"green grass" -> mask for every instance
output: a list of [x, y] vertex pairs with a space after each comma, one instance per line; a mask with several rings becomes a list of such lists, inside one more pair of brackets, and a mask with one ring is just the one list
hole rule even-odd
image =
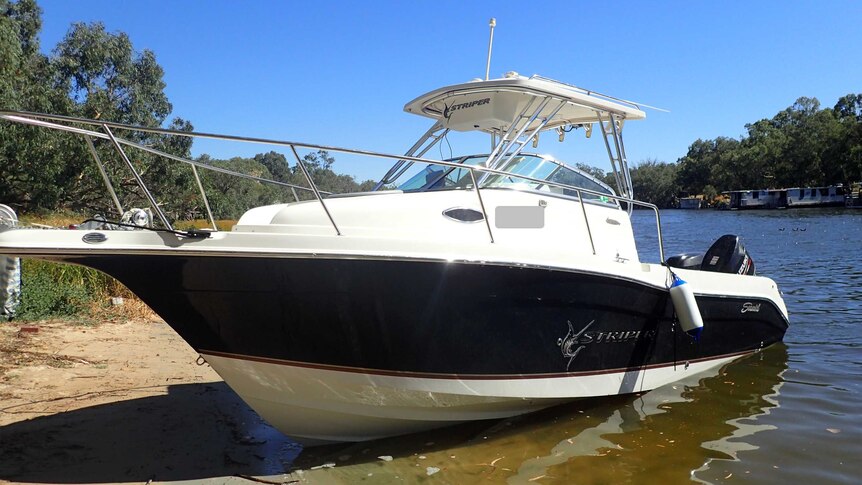
[[128, 290], [108, 276], [95, 270], [78, 266], [35, 260], [23, 260], [22, 265], [22, 291], [21, 302], [16, 317], [21, 320], [40, 320], [50, 318], [71, 318], [88, 316], [94, 308], [105, 302], [108, 295], [128, 294]]

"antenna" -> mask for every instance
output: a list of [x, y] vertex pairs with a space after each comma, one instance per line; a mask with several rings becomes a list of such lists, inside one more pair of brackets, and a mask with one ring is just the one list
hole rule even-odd
[[489, 80], [489, 76], [491, 57], [492, 50], [493, 38], [494, 29], [496, 25], [496, 18], [491, 18], [489, 22], [490, 32], [489, 44], [488, 49], [488, 55], [487, 59], [485, 81]]

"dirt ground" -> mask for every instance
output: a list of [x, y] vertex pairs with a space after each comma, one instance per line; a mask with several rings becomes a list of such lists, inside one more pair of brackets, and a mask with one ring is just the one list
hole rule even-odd
[[447, 467], [456, 470], [452, 454], [469, 455], [462, 443], [485, 443], [489, 432], [484, 422], [369, 442], [318, 447], [306, 450], [261, 420], [219, 377], [207, 364], [197, 365], [198, 355], [161, 319], [115, 318], [94, 324], [61, 320], [26, 324], [0, 322], [0, 483], [78, 484], [87, 483], [256, 484], [308, 484], [345, 485], [357, 483], [423, 483], [437, 470], [434, 483], [458, 483], [463, 480], [443, 478]]
[[201, 481], [212, 483], [289, 483], [293, 481], [285, 472], [302, 448], [267, 425], [236, 396], [207, 364], [196, 365], [197, 354], [160, 319], [89, 324], [67, 320], [22, 324], [0, 322], [0, 482], [27, 483], [130, 483]]

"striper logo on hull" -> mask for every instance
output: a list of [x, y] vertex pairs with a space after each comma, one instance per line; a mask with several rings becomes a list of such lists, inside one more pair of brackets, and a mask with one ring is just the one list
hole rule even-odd
[[589, 344], [618, 343], [622, 343], [643, 340], [651, 340], [655, 338], [656, 334], [656, 330], [618, 331], [587, 331], [596, 320], [592, 320], [576, 333], [571, 321], [567, 321], [568, 327], [568, 332], [565, 337], [558, 339], [557, 343], [562, 353], [563, 357], [568, 359], [566, 370], [568, 371], [571, 364], [582, 350]]
[[490, 103], [490, 98], [483, 98], [483, 99], [457, 104], [450, 106], [444, 104], [444, 108], [443, 113], [444, 118], [448, 120], [451, 116], [453, 111], [470, 108], [483, 105]]

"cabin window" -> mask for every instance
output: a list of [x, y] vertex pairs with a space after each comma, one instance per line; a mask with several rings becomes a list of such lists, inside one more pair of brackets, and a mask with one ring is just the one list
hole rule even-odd
[[759, 199], [759, 191], [754, 191], [752, 194], [752, 198], [755, 199]]
[[[580, 173], [562, 166], [561, 168], [548, 179], [552, 182], [583, 188], [597, 192], [610, 194], [613, 195], [609, 189]], [[570, 189], [562, 188], [562, 193], [566, 195], [577, 196], [577, 192]], [[591, 194], [583, 194], [585, 201], [590, 199], [597, 200], [601, 198]], [[551, 191], [557, 191], [558, 189], [552, 188]]]
[[[531, 155], [517, 157], [500, 169], [535, 179], [546, 180], [552, 183], [568, 185], [610, 195], [614, 195], [612, 190], [579, 171], [546, 159]], [[483, 185], [493, 187], [525, 187], [535, 190], [544, 190], [577, 198], [577, 191], [572, 189], [558, 187], [508, 176], [490, 175]], [[583, 194], [584, 200], [598, 200], [609, 201], [601, 196], [589, 194]]]
[[[535, 156], [517, 156], [501, 167], [494, 167], [500, 170], [536, 179], [545, 180], [560, 166], [552, 162]], [[490, 187], [498, 187], [527, 184], [533, 188], [539, 188], [537, 183], [509, 176], [495, 175], [490, 175], [483, 185]]]

